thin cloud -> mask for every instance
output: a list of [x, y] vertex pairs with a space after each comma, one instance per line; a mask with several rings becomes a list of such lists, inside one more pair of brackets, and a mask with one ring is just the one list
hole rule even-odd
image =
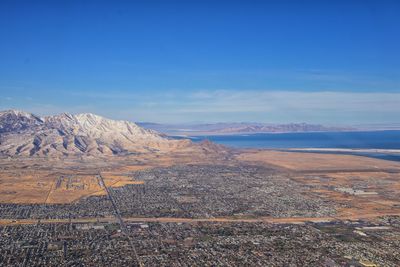
[[[161, 94], [144, 93], [140, 94], [124, 95], [125, 99], [111, 98], [106, 94], [99, 93], [100, 100], [92, 104], [90, 100], [94, 95], [80, 95], [83, 99], [82, 104], [76, 105], [66, 102], [61, 105], [56, 105], [30, 101], [18, 104], [22, 109], [42, 115], [46, 115], [67, 112], [73, 113], [90, 112], [116, 119], [121, 119], [135, 121], [147, 121], [177, 123], [194, 121], [213, 122], [253, 121], [277, 123], [294, 122], [305, 122], [329, 124], [351, 124], [384, 122], [385, 123], [397, 123], [400, 112], [400, 93], [326, 91], [312, 92], [269, 90], [201, 90], [193, 92], [186, 92], [168, 91]], [[9, 104], [3, 101], [3, 107], [8, 108]]]
[[[329, 91], [315, 92], [283, 91], [237, 91], [217, 90], [219, 91], [197, 92], [191, 95], [191, 98], [196, 105], [201, 105], [211, 107], [235, 107], [234, 111], [242, 111], [248, 109], [252, 110], [256, 107], [260, 109], [269, 110], [272, 108], [278, 109], [290, 107], [292, 108], [325, 110], [332, 109], [337, 109], [351, 111], [359, 110], [357, 111], [376, 109], [383, 111], [391, 111], [396, 112], [400, 111], [400, 93], [389, 93], [367, 92], [353, 93], [355, 92], [333, 92]], [[202, 102], [205, 98], [208, 102]]]

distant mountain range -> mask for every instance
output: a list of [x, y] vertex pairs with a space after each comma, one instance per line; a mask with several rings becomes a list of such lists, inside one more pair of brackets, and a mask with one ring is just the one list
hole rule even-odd
[[9, 110], [0, 112], [0, 154], [11, 156], [19, 155], [28, 156], [55, 156], [88, 155], [94, 156], [105, 155], [118, 155], [132, 153], [160, 152], [165, 152], [193, 145], [189, 140], [173, 140], [153, 130], [148, 129], [144, 129], [134, 123], [126, 121], [117, 121], [108, 119], [89, 113], [75, 115], [67, 114], [66, 113], [54, 116], [40, 117], [30, 113], [14, 110]]
[[270, 133], [282, 133], [305, 132], [318, 132], [341, 131], [349, 131], [356, 130], [355, 128], [347, 127], [331, 127], [315, 124], [300, 123], [280, 124], [252, 123], [226, 123], [204, 124], [163, 124], [139, 122], [137, 124], [145, 128], [152, 129], [168, 135], [184, 135], [188, 136], [201, 135], [215, 135], [238, 134]]

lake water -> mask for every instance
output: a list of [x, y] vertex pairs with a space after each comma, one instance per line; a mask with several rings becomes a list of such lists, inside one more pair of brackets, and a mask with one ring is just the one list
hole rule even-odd
[[[276, 149], [299, 148], [336, 148], [359, 149], [400, 149], [400, 131], [382, 131], [360, 132], [329, 132], [307, 133], [288, 133], [266, 134], [232, 135], [204, 136], [197, 136], [189, 137], [195, 142], [207, 139], [216, 143], [232, 147], [241, 148], [269, 148]], [[354, 154], [398, 161], [400, 161], [400, 154], [364, 153], [346, 153], [344, 154]]]

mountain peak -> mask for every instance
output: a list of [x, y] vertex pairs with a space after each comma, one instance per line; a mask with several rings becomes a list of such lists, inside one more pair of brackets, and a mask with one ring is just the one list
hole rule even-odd
[[82, 113], [74, 115], [79, 118], [92, 119], [96, 120], [105, 119], [104, 117], [91, 113]]
[[11, 110], [1, 111], [0, 114], [0, 133], [11, 132], [16, 131], [20, 131], [37, 127], [43, 123], [43, 119], [30, 113], [18, 110], [12, 109]]
[[10, 110], [0, 111], [0, 116], [10, 115], [22, 117], [30, 117], [34, 116], [33, 114], [19, 110], [15, 109], [8, 109]]

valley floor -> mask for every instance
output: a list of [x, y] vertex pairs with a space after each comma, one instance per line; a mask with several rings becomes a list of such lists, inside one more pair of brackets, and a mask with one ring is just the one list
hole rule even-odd
[[91, 262], [105, 266], [135, 265], [140, 266], [230, 266], [235, 265], [264, 266], [365, 266], [372, 263], [382, 266], [398, 266], [400, 262], [399, 248], [400, 188], [400, 163], [355, 156], [257, 150], [236, 150], [218, 157], [214, 154], [197, 156], [188, 154], [121, 158], [110, 162], [81, 159], [68, 159], [61, 162], [41, 159], [3, 159], [0, 163], [0, 231], [1, 241], [0, 266], [68, 265], [75, 266]]

